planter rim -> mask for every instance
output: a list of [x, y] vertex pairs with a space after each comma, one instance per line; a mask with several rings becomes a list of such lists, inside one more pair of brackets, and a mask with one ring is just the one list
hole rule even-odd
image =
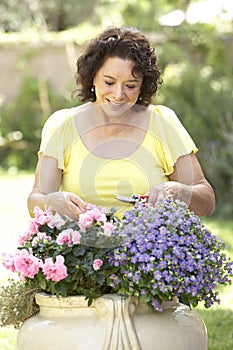
[[[124, 296], [116, 294], [105, 294], [93, 300], [92, 304], [88, 307], [88, 302], [85, 296], [81, 295], [78, 295], [65, 297], [53, 295], [42, 292], [35, 294], [35, 299], [37, 304], [41, 307], [58, 308], [56, 307], [69, 308], [95, 308], [95, 304], [98, 299], [116, 299], [120, 300], [129, 299], [136, 304], [138, 303], [138, 298], [129, 296]], [[173, 300], [162, 303], [163, 309], [170, 308], [179, 303], [178, 298], [174, 298]], [[144, 305], [147, 307], [147, 303], [140, 303], [138, 304]]]

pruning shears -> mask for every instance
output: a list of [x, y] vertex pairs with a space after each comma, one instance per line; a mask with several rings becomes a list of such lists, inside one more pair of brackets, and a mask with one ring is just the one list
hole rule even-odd
[[147, 202], [149, 197], [148, 195], [143, 195], [133, 194], [130, 196], [126, 196], [118, 194], [115, 196], [115, 200], [116, 199], [123, 202], [127, 203], [134, 204], [139, 201]]

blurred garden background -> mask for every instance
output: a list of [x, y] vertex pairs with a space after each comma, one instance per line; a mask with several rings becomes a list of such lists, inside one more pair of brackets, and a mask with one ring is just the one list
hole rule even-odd
[[[108, 26], [114, 25], [118, 26], [125, 25], [135, 26], [149, 37], [159, 57], [158, 63], [162, 72], [164, 82], [155, 99], [154, 104], [164, 104], [174, 109], [182, 122], [188, 130], [200, 150], [197, 155], [206, 175], [216, 192], [217, 204], [214, 213], [205, 221], [212, 231], [225, 240], [229, 254], [233, 259], [233, 91], [233, 1], [228, 0], [63, 0], [0, 0], [0, 181], [1, 251], [15, 248], [18, 233], [26, 226], [28, 217], [26, 205], [26, 198], [32, 186], [42, 126], [49, 115], [58, 109], [76, 105], [80, 103], [71, 97], [75, 87], [75, 77], [76, 61], [88, 40]], [[208, 310], [199, 309], [206, 323], [210, 336], [210, 350], [233, 350], [233, 292], [231, 287], [221, 291], [223, 301], [221, 306]], [[10, 328], [1, 328], [0, 333], [0, 350], [12, 350], [17, 331]], [[8, 277], [0, 267], [0, 282]]]

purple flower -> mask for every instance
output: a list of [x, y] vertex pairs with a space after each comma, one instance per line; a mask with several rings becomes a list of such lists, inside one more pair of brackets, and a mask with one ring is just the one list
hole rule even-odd
[[198, 216], [189, 210], [186, 204], [178, 200], [168, 198], [153, 206], [138, 202], [131, 210], [127, 211], [119, 226], [118, 234], [128, 237], [124, 245], [116, 249], [114, 254], [110, 254], [110, 263], [119, 268], [116, 273], [120, 277], [119, 290], [122, 294], [142, 297], [146, 297], [147, 303], [156, 310], [161, 311], [161, 301], [167, 300], [184, 295], [187, 301], [196, 306], [199, 301], [204, 301], [204, 305], [208, 307], [219, 301], [216, 290], [219, 284], [229, 284], [233, 275], [232, 268], [233, 262], [228, 259], [223, 251], [225, 245], [206, 228]]
[[158, 270], [157, 270], [153, 273], [155, 280], [160, 280], [162, 277], [162, 273]]
[[152, 299], [151, 304], [155, 311], [157, 311], [162, 312], [163, 310], [161, 306], [161, 303], [155, 299]]

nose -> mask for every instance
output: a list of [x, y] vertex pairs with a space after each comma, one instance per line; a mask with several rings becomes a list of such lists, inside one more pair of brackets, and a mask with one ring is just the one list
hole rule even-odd
[[114, 91], [114, 97], [116, 101], [118, 101], [122, 100], [125, 94], [124, 90], [124, 86], [120, 85], [116, 85]]

